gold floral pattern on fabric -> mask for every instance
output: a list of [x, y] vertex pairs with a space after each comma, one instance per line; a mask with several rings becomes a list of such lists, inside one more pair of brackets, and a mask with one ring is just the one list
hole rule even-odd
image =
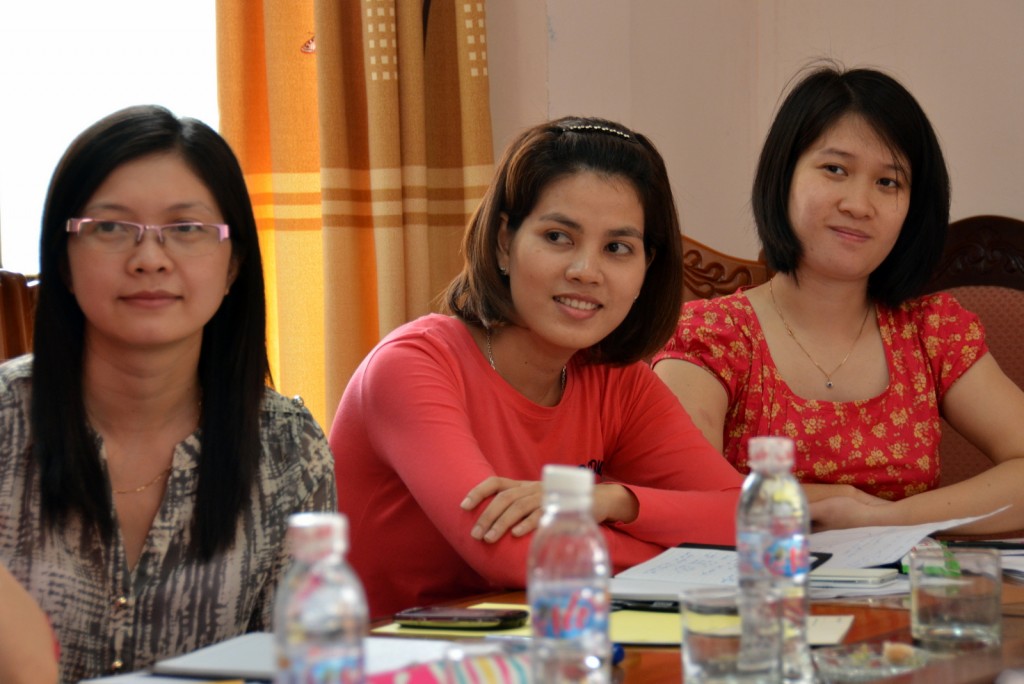
[[751, 435], [784, 435], [793, 438], [796, 448], [795, 475], [805, 483], [850, 484], [881, 498], [896, 500], [936, 487], [939, 480], [938, 445], [942, 435], [939, 408], [943, 395], [988, 350], [979, 317], [963, 308], [952, 296], [942, 293], [913, 300], [893, 310], [878, 306], [877, 318], [890, 376], [889, 388], [874, 398], [849, 402], [809, 400], [796, 396], [781, 377], [769, 352], [760, 324], [743, 290], [724, 297], [685, 303], [675, 335], [652, 362], [668, 358], [685, 360], [703, 367], [719, 379], [727, 393], [729, 402], [724, 433], [724, 456], [743, 473], [748, 471], [746, 444]]

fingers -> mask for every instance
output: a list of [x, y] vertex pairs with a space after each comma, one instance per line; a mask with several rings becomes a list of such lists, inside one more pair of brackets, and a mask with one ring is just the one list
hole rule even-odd
[[477, 506], [482, 501], [500, 491], [514, 485], [518, 484], [518, 482], [500, 477], [492, 476], [487, 478], [470, 490], [459, 506], [465, 510], [471, 510]]
[[[813, 532], [821, 531], [832, 529], [836, 526], [836, 518], [841, 516], [841, 510], [843, 507], [842, 497], [834, 497], [809, 504], [809, 511], [811, 519], [811, 528]], [[848, 497], [846, 501], [852, 501], [852, 497]]]
[[524, 536], [536, 530], [538, 526], [543, 513], [543, 508], [538, 508], [525, 519], [513, 527], [511, 532], [513, 536], [518, 537]]
[[522, 536], [536, 529], [541, 515], [542, 497], [540, 482], [519, 482], [514, 486], [502, 488], [488, 504], [480, 515], [471, 532], [472, 538], [494, 544], [505, 534], [510, 531], [516, 537]]

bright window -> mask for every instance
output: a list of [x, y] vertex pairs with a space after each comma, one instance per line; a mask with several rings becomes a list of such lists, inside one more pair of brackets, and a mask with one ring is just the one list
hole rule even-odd
[[217, 128], [215, 0], [176, 0], [167, 3], [144, 0], [5, 0], [0, 3], [0, 137], [0, 263], [4, 268], [27, 273], [38, 273], [39, 228], [45, 194], [54, 167], [72, 139], [94, 121], [122, 107], [135, 104], [161, 104], [180, 116], [192, 116]]

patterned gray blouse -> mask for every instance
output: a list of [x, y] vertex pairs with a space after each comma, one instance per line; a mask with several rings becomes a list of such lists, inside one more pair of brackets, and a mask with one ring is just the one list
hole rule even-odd
[[52, 621], [61, 649], [61, 678], [64, 682], [145, 668], [157, 661], [250, 631], [272, 629], [273, 592], [287, 561], [283, 545], [288, 516], [293, 512], [337, 510], [333, 460], [323, 432], [299, 399], [291, 400], [267, 389], [260, 422], [263, 453], [251, 505], [239, 519], [234, 547], [211, 562], [201, 563], [187, 556], [201, 442], [195, 433], [176, 446], [166, 492], [136, 567], [130, 572], [120, 534], [107, 546], [75, 519], [54, 534], [44, 534], [40, 516], [39, 471], [30, 457], [28, 416], [31, 385], [31, 356], [24, 356], [0, 365], [0, 559], [35, 598]]

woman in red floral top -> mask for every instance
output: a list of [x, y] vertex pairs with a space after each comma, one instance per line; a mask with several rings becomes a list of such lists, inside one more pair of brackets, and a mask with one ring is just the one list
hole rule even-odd
[[[811, 71], [787, 95], [765, 140], [752, 193], [754, 216], [768, 265], [776, 273], [767, 283], [724, 297], [687, 303], [674, 337], [654, 359], [656, 373], [672, 388], [700, 428], [739, 470], [747, 471], [747, 440], [754, 435], [787, 435], [796, 443], [795, 473], [805, 485], [816, 529], [917, 523], [977, 515], [1024, 500], [1024, 393], [1002, 372], [988, 351], [979, 319], [946, 294], [915, 298], [941, 256], [949, 213], [949, 180], [942, 153], [931, 125], [913, 96], [893, 78], [872, 69], [841, 70], [830, 66]], [[937, 490], [940, 414], [994, 460], [994, 468], [963, 482]], [[991, 533], [1024, 528], [1024, 504], [960, 528], [960, 532]]]

